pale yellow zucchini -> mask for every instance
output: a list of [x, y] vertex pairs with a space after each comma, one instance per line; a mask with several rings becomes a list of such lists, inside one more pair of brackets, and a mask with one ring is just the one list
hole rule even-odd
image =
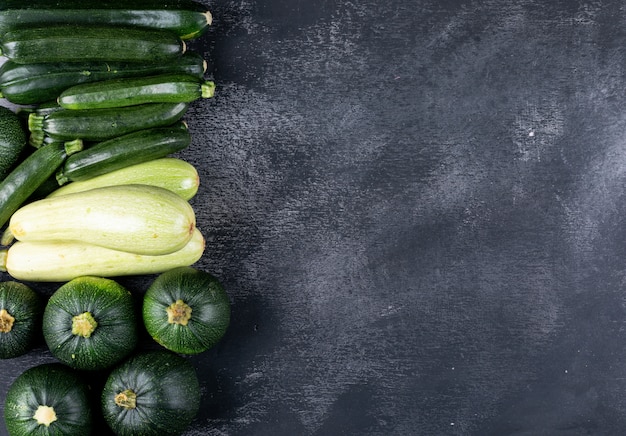
[[146, 255], [160, 255], [174, 252], [184, 247], [191, 237], [195, 226], [195, 214], [190, 204], [179, 196], [168, 190], [155, 186], [132, 184], [133, 185], [110, 186], [36, 201], [26, 205], [16, 211], [11, 218], [9, 224], [9, 231], [18, 241], [72, 241], [83, 242], [117, 250]]
[[153, 256], [136, 254], [114, 250], [86, 243], [63, 241], [16, 242], [8, 249], [0, 250], [0, 270], [8, 272], [12, 277], [18, 280], [45, 282], [58, 282], [67, 281], [80, 276], [90, 275], [104, 277], [110, 277], [149, 274], [157, 274], [181, 266], [190, 266], [199, 260], [204, 252], [205, 244], [204, 238], [200, 231], [196, 228], [187, 244], [181, 249], [173, 253]]
[[53, 191], [48, 197], [49, 198], [106, 186], [111, 186], [133, 184], [145, 184], [165, 188], [177, 194], [187, 201], [193, 198], [197, 192], [199, 185], [199, 177], [196, 168], [188, 162], [175, 158], [167, 157], [149, 161], [123, 168], [82, 181], [71, 182]]

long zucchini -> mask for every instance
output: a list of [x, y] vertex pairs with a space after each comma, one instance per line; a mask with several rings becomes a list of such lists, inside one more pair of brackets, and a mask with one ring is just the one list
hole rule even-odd
[[207, 70], [207, 62], [197, 53], [189, 51], [173, 61], [156, 63], [150, 62], [107, 62], [103, 61], [87, 62], [62, 62], [52, 63], [18, 64], [10, 60], [5, 62], [0, 68], [0, 96], [15, 104], [26, 105], [41, 103], [56, 99], [65, 90], [75, 85], [125, 77], [142, 77], [154, 75], [175, 73], [191, 75], [201, 79]]
[[161, 273], [177, 267], [192, 265], [200, 259], [205, 249], [205, 240], [200, 231], [196, 228], [187, 244], [179, 250], [169, 254], [153, 256], [136, 254], [114, 250], [80, 242], [62, 241], [32, 242], [16, 242], [7, 249], [0, 251], [0, 271], [7, 271], [14, 279], [27, 281], [64, 282], [80, 276], [89, 276], [112, 277]]
[[51, 185], [55, 188], [46, 193], [49, 198], [106, 186], [137, 184], [153, 185], [172, 191], [186, 200], [193, 198], [198, 190], [200, 181], [198, 172], [193, 165], [181, 159], [170, 157], [164, 157], [129, 166], [85, 180], [68, 183], [60, 187], [55, 179]]
[[210, 98], [214, 96], [215, 84], [211, 81], [199, 79], [195, 76], [184, 74], [163, 74], [145, 77], [121, 78], [92, 83], [80, 84], [69, 88], [62, 92], [57, 101], [61, 107], [75, 110], [120, 107], [151, 103], [172, 103], [183, 102], [190, 103], [201, 98]]
[[35, 27], [12, 30], [3, 35], [0, 44], [0, 53], [18, 64], [56, 62], [105, 61], [116, 62], [164, 62], [179, 58], [186, 50], [186, 44], [172, 32], [141, 28], [82, 25], [55, 25], [53, 26]]
[[161, 158], [184, 149], [190, 145], [191, 137], [187, 128], [182, 121], [170, 127], [163, 127], [143, 130], [131, 133], [95, 144], [68, 158], [57, 173], [57, 180], [60, 186], [70, 181], [86, 180], [128, 166], [155, 159]]
[[11, 216], [9, 223], [9, 232], [19, 241], [50, 241], [67, 240], [83, 242], [137, 254], [159, 255], [171, 253], [180, 249], [189, 241], [195, 227], [195, 213], [189, 203], [169, 190], [147, 185], [125, 185], [104, 187], [82, 192], [35, 201], [20, 208]]
[[112, 108], [85, 110], [75, 110], [63, 109], [44, 115], [33, 113], [29, 115], [28, 125], [31, 133], [29, 141], [35, 147], [40, 146], [46, 135], [56, 140], [70, 140], [79, 138], [88, 141], [102, 141], [136, 131], [156, 127], [168, 126], [180, 120], [186, 112], [188, 107], [187, 103], [155, 103], [119, 108]]
[[64, 143], [52, 143], [40, 148], [31, 154], [14, 169], [8, 175], [0, 184], [0, 227], [4, 226], [14, 212], [19, 209], [22, 205], [35, 191], [41, 185], [60, 167], [66, 157], [82, 149], [82, 141]]
[[83, 0], [28, 0], [5, 0], [0, 7], [0, 34], [16, 29], [54, 24], [77, 24], [100, 25], [132, 26], [169, 30], [183, 39], [190, 39], [198, 37], [204, 33], [212, 23], [212, 16], [205, 6], [197, 2], [188, 0], [149, 1], [145, 0], [125, 1], [121, 0], [92, 2]]

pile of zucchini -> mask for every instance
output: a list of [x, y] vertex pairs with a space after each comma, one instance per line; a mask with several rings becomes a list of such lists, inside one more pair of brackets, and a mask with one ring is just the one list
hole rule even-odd
[[[215, 96], [215, 83], [207, 78], [207, 62], [188, 48], [188, 42], [205, 33], [213, 18], [205, 6], [192, 0], [28, 0], [4, 0], [0, 6], [0, 53], [6, 60], [0, 67], [0, 96], [18, 108], [14, 111], [0, 105], [0, 226], [5, 232], [1, 235], [0, 268], [16, 280], [0, 282], [0, 358], [12, 358], [30, 351], [39, 330], [57, 363], [39, 365], [24, 371], [12, 385], [5, 401], [5, 423], [11, 435], [90, 434], [93, 421], [93, 388], [83, 373], [106, 371], [106, 384], [102, 387], [99, 413], [117, 435], [152, 435], [181, 434], [194, 418], [200, 405], [200, 384], [192, 364], [181, 355], [199, 354], [213, 347], [223, 336], [230, 321], [229, 298], [215, 277], [192, 267], [204, 253], [205, 243], [190, 202], [199, 187], [198, 171], [189, 163], [172, 155], [188, 148], [192, 140], [184, 118], [190, 103]], [[114, 280], [117, 276], [159, 274], [145, 294], [139, 316], [145, 329], [159, 349], [139, 352], [139, 325], [130, 292]], [[47, 301], [21, 281], [63, 283]]]

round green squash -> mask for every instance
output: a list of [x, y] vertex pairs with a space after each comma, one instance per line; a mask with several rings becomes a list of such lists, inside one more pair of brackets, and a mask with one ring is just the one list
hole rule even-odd
[[109, 427], [119, 436], [150, 436], [179, 435], [189, 426], [198, 413], [201, 393], [198, 379], [194, 368], [185, 358], [166, 350], [151, 350], [137, 353], [113, 370], [107, 379], [101, 395], [102, 414]]
[[85, 370], [99, 370], [108, 368], [121, 361], [135, 349], [138, 341], [138, 335], [136, 315], [131, 293], [114, 280], [91, 276], [81, 276], [62, 285], [50, 298], [45, 308], [43, 318], [43, 330], [44, 338], [52, 354], [62, 362], [73, 368]]
[[190, 267], [179, 267], [160, 274], [147, 290], [143, 300], [142, 317], [147, 331], [157, 343], [170, 350], [182, 354], [196, 354], [207, 350], [212, 347], [223, 337], [230, 323], [230, 304], [228, 296], [219, 281], [209, 273]]
[[42, 314], [45, 305], [39, 295], [26, 285], [15, 281], [0, 282], [0, 358], [4, 359], [16, 357], [24, 354], [31, 349], [40, 331]]
[[36, 435], [40, 436], [81, 435], [87, 435], [91, 433], [92, 419], [91, 405], [87, 385], [73, 370], [59, 363], [47, 363], [29, 368], [16, 378], [9, 388], [5, 401], [4, 412], [5, 423], [10, 436], [19, 436]]
[[17, 163], [20, 158], [22, 153], [26, 147], [27, 141], [27, 137], [26, 132], [22, 125], [20, 118], [17, 114], [7, 107], [0, 106], [0, 180], [4, 179]]

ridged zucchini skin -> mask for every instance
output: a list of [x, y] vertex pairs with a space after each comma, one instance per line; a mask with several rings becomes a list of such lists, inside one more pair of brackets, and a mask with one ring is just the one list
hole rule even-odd
[[155, 255], [168, 254], [181, 249], [191, 238], [195, 225], [195, 214], [190, 204], [177, 195], [166, 189], [145, 185], [125, 185], [121, 186], [110, 186], [72, 194], [35, 201], [20, 208], [10, 217], [9, 230], [15, 239], [23, 241], [41, 241], [62, 240], [83, 242], [137, 254]]
[[65, 282], [81, 276], [90, 275], [102, 277], [115, 277], [162, 273], [176, 267], [194, 265], [202, 256], [205, 249], [205, 240], [200, 230], [196, 228], [189, 242], [181, 249], [171, 254], [152, 256], [119, 251], [81, 242], [61, 241], [33, 242], [15, 242], [6, 250], [0, 250], [0, 270], [7, 271], [14, 279], [33, 282]]
[[0, 42], [1, 54], [18, 64], [58, 62], [105, 61], [116, 62], [164, 62], [179, 58], [186, 50], [186, 44], [172, 32], [141, 28], [80, 25], [56, 25], [12, 30], [4, 34]]
[[10, 0], [4, 1], [0, 9], [0, 35], [12, 30], [27, 27], [34, 27], [53, 24], [75, 24], [131, 26], [168, 30], [176, 34], [182, 39], [190, 39], [199, 37], [208, 29], [212, 22], [212, 16], [205, 6], [197, 2], [187, 0], [151, 1], [100, 1], [96, 3], [83, 0], [66, 0], [62, 1], [54, 0]]
[[169, 73], [187, 74], [201, 79], [207, 70], [207, 62], [197, 53], [188, 50], [181, 57], [169, 62], [156, 63], [150, 62], [109, 62], [103, 61], [83, 62], [62, 62], [50, 63], [18, 64], [10, 60], [6, 61], [0, 68], [0, 92], [2, 97], [15, 104], [25, 105], [38, 104], [54, 100], [65, 90], [75, 85], [125, 77], [141, 77]]
[[142, 130], [118, 137], [92, 145], [84, 150], [68, 158], [57, 173], [57, 180], [60, 186], [71, 181], [77, 181], [86, 180], [119, 169], [132, 165], [164, 157], [187, 148], [191, 142], [191, 136], [186, 126], [182, 121], [170, 127], [165, 127]]
[[82, 149], [82, 141], [69, 143], [52, 143], [38, 149], [21, 162], [16, 168], [12, 170], [0, 184], [0, 227], [4, 226], [11, 216], [35, 191], [41, 185], [58, 170], [68, 155]]
[[63, 109], [44, 115], [33, 113], [29, 115], [28, 123], [31, 134], [29, 140], [30, 144], [36, 147], [42, 143], [46, 135], [54, 139], [66, 141], [79, 138], [88, 141], [101, 141], [145, 129], [166, 126], [176, 123], [183, 117], [188, 108], [188, 103], [153, 103], [128, 107], [85, 110], [75, 110]]
[[120, 107], [150, 103], [172, 103], [183, 102], [190, 103], [201, 98], [210, 98], [214, 96], [215, 84], [211, 81], [199, 79], [195, 76], [180, 74], [163, 74], [152, 76], [114, 79], [93, 83], [80, 84], [69, 88], [62, 92], [57, 100], [59, 105], [64, 108], [78, 110], [104, 108]]
[[155, 186], [170, 190], [186, 200], [193, 198], [198, 190], [200, 181], [197, 169], [191, 164], [181, 159], [170, 157], [165, 157], [129, 166], [81, 181], [71, 182], [60, 187], [55, 179], [55, 189], [49, 193], [47, 197], [54, 197], [101, 187], [132, 184], [143, 184]]

